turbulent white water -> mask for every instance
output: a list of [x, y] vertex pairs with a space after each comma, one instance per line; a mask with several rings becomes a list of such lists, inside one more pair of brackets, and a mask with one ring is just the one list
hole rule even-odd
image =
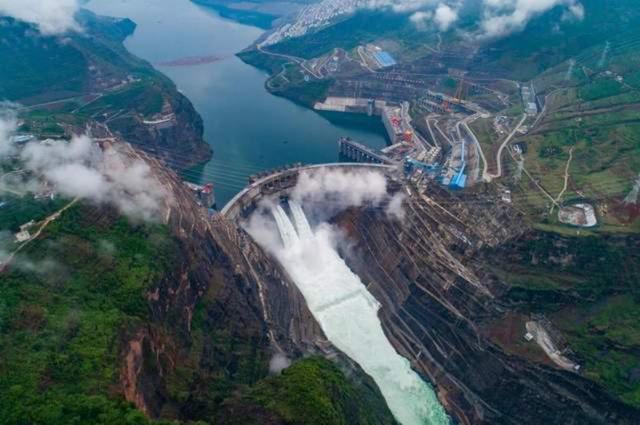
[[368, 292], [358, 276], [353, 273], [339, 255], [332, 244], [332, 233], [329, 226], [321, 226], [313, 232], [300, 205], [290, 200], [289, 204], [293, 219], [293, 224], [282, 207], [278, 206], [271, 209], [284, 245], [283, 249], [277, 250], [276, 255], [302, 293], [312, 313], [331, 342], [357, 363], [375, 380], [395, 418], [403, 425], [432, 425], [449, 424], [449, 419], [438, 401], [432, 388], [412, 370], [408, 361], [397, 353], [385, 336], [377, 312], [380, 306], [373, 296]]

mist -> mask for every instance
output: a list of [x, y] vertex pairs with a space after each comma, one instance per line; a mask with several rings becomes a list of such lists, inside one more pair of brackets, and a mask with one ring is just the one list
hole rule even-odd
[[17, 128], [17, 120], [14, 108], [9, 105], [0, 103], [0, 160], [15, 153], [15, 147], [11, 139]]
[[75, 15], [80, 6], [79, 0], [0, 0], [0, 16], [8, 16], [29, 23], [34, 24], [41, 34], [52, 35], [64, 33], [71, 30], [78, 31], [80, 27], [75, 19]]
[[[390, 201], [392, 196], [388, 193], [387, 180], [382, 172], [371, 170], [352, 170], [319, 168], [301, 172], [296, 185], [291, 194], [291, 198], [300, 204], [306, 206], [312, 213], [311, 221], [318, 222], [327, 221], [338, 213], [352, 207], [360, 207], [365, 205], [375, 208], [382, 208], [382, 204]], [[402, 215], [399, 211], [402, 206], [397, 200], [389, 212], [392, 218], [397, 218]]]
[[12, 157], [18, 161], [17, 167], [24, 172], [3, 179], [3, 184], [9, 184], [13, 190], [24, 193], [41, 190], [43, 182], [50, 186], [56, 193], [69, 198], [78, 198], [97, 205], [110, 205], [116, 208], [123, 214], [132, 219], [148, 221], [158, 221], [161, 217], [161, 210], [173, 201], [171, 195], [152, 174], [149, 165], [140, 159], [132, 158], [123, 151], [124, 146], [117, 143], [109, 145], [102, 149], [87, 135], [74, 135], [70, 141], [60, 140], [36, 141], [28, 142], [20, 150], [11, 139], [16, 130], [15, 113], [5, 109], [0, 115], [0, 161]]
[[284, 354], [276, 353], [271, 357], [269, 364], [269, 372], [272, 374], [279, 374], [285, 369], [291, 365], [291, 360], [287, 358]]
[[[444, 32], [455, 29], [477, 39], [488, 39], [504, 37], [512, 33], [524, 30], [530, 20], [557, 7], [563, 8], [562, 21], [584, 19], [586, 11], [580, 0], [371, 0], [366, 3], [365, 8], [389, 10], [396, 13], [410, 13], [409, 20], [418, 30], [424, 30], [430, 27], [440, 32]], [[464, 27], [457, 25], [464, 20]]]
[[[271, 204], [267, 206], [272, 216], [271, 225], [267, 225], [269, 216], [256, 212], [245, 228], [260, 245], [278, 260], [301, 292], [312, 314], [331, 343], [359, 365], [377, 384], [395, 418], [403, 425], [444, 425], [449, 423], [449, 419], [431, 387], [411, 368], [409, 361], [398, 354], [385, 335], [378, 314], [380, 304], [367, 290], [365, 285], [340, 256], [337, 247], [343, 236], [335, 227], [323, 222], [312, 228], [306, 217], [313, 210], [305, 204], [305, 210], [294, 200], [290, 198], [288, 215], [280, 204]], [[347, 174], [334, 176], [322, 175], [312, 182], [312, 178], [301, 180], [297, 189], [310, 188], [310, 193], [298, 193], [299, 198], [317, 200], [321, 195], [322, 188], [328, 189], [334, 199], [339, 199], [335, 191], [323, 185], [334, 178], [340, 184]], [[370, 190], [362, 190], [359, 197], [350, 196], [341, 200], [360, 201], [367, 199], [376, 199], [380, 192], [375, 184]]]

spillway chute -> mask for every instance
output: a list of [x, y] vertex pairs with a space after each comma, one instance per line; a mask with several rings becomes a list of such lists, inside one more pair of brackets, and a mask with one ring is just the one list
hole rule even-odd
[[380, 304], [369, 292], [358, 276], [353, 273], [332, 244], [332, 238], [327, 233], [329, 228], [324, 226], [313, 231], [301, 206], [296, 201], [288, 201], [293, 221], [279, 204], [271, 210], [285, 247], [275, 254], [303, 295], [313, 315], [331, 343], [360, 365], [364, 371], [374, 379], [394, 416], [403, 425], [442, 425], [450, 423], [449, 419], [431, 387], [412, 369], [408, 360], [398, 354], [385, 335], [378, 314]]

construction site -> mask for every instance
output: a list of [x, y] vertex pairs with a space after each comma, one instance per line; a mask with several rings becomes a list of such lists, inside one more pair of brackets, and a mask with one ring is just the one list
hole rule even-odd
[[[460, 77], [454, 96], [418, 87], [424, 86], [422, 81], [407, 80], [399, 76], [380, 84], [380, 74], [374, 74], [374, 81], [358, 81], [353, 97], [329, 96], [321, 102], [316, 102], [314, 109], [321, 111], [330, 111], [380, 116], [387, 134], [388, 146], [380, 151], [375, 151], [356, 141], [344, 138], [339, 141], [340, 156], [347, 161], [394, 165], [401, 167], [406, 177], [420, 187], [434, 180], [452, 189], [462, 189], [485, 179], [482, 149], [468, 124], [477, 118], [490, 116], [490, 112], [477, 104], [464, 98], [469, 90], [469, 85]], [[402, 87], [413, 89], [405, 94]], [[394, 94], [386, 96], [387, 92]]]

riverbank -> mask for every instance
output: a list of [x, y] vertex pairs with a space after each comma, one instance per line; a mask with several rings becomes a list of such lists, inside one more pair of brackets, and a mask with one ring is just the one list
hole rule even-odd
[[263, 30], [222, 18], [217, 11], [188, 1], [152, 0], [123, 1], [93, 0], [87, 6], [100, 15], [127, 17], [137, 23], [136, 31], [125, 42], [126, 48], [135, 55], [153, 63], [162, 63], [186, 57], [213, 56], [223, 58], [216, 62], [184, 67], [156, 67], [174, 82], [180, 92], [186, 96], [202, 117], [205, 138], [215, 153], [211, 160], [184, 174], [195, 183], [214, 183], [217, 203], [222, 206], [247, 184], [248, 177], [262, 171], [297, 162], [311, 164], [338, 161], [337, 141], [340, 137], [348, 136], [374, 148], [386, 147], [385, 131], [364, 123], [335, 122], [311, 110], [301, 101], [294, 103], [280, 96], [274, 96], [265, 89], [266, 73], [247, 64], [235, 55], [250, 45], [263, 34]]

